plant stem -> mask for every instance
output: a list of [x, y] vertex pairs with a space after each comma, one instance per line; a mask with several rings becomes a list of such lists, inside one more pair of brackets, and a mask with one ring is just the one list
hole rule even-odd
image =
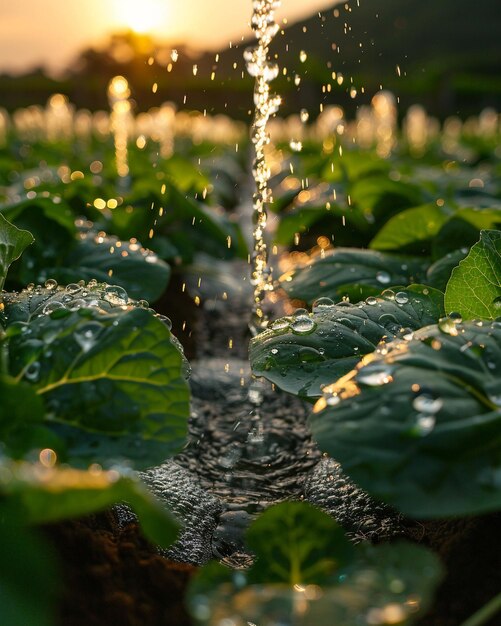
[[499, 593], [485, 605], [473, 615], [460, 625], [463, 626], [480, 626], [484, 624], [492, 617], [501, 610], [501, 593]]

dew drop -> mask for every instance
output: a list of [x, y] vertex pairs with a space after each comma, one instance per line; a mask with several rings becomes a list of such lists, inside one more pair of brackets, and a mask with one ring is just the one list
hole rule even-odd
[[104, 299], [111, 304], [119, 306], [128, 304], [128, 295], [125, 289], [121, 287], [116, 285], [112, 285], [105, 288], [104, 295]]
[[393, 380], [392, 375], [393, 370], [386, 365], [379, 366], [367, 367], [359, 372], [356, 377], [357, 382], [358, 382], [371, 387], [375, 387], [390, 383]]
[[92, 322], [85, 323], [78, 327], [74, 332], [74, 337], [76, 341], [80, 346], [84, 352], [87, 352], [96, 344], [98, 336], [103, 328], [102, 324], [96, 321], [90, 321]]
[[326, 404], [331, 407], [333, 407], [339, 404], [340, 402], [340, 397], [337, 395], [329, 395], [326, 399]]
[[433, 430], [437, 421], [433, 415], [419, 415], [417, 419], [416, 426], [416, 430], [418, 435], [423, 436], [429, 435]]
[[65, 288], [68, 293], [73, 295], [74, 294], [78, 293], [80, 291], [81, 287], [75, 283], [70, 283]]
[[47, 289], [50, 290], [54, 290], [57, 288], [58, 284], [56, 280], [52, 279], [47, 279], [44, 284]]
[[288, 329], [290, 326], [290, 319], [286, 318], [282, 318], [277, 320], [272, 323], [270, 328], [273, 330], [278, 331]]
[[381, 271], [376, 274], [376, 278], [378, 282], [385, 285], [389, 284], [391, 281], [391, 277], [389, 273], [384, 271]]
[[456, 327], [456, 323], [449, 317], [445, 317], [440, 320], [438, 324], [438, 327], [441, 332], [453, 336], [457, 336], [458, 332]]
[[51, 301], [45, 305], [42, 311], [44, 315], [49, 315], [55, 311], [59, 309], [65, 309], [65, 305], [62, 302], [58, 301]]
[[328, 310], [334, 306], [334, 301], [327, 297], [322, 297], [314, 301], [312, 306], [312, 310], [314, 313]]
[[404, 292], [397, 292], [395, 295], [395, 301], [400, 305], [404, 305], [408, 303], [409, 299], [408, 295]]
[[291, 327], [292, 331], [296, 334], [307, 334], [313, 332], [317, 326], [315, 322], [308, 316], [304, 315], [300, 315], [292, 322]]
[[170, 330], [172, 330], [172, 326], [173, 326], [171, 319], [165, 315], [157, 314], [156, 317], [158, 319]]
[[38, 361], [33, 361], [35, 362], [30, 363], [26, 369], [24, 373], [25, 378], [31, 382], [35, 382], [38, 381], [40, 374], [41, 366]]
[[436, 398], [429, 394], [423, 393], [416, 397], [413, 401], [413, 408], [420, 413], [424, 413], [433, 415], [439, 412], [443, 405], [443, 400], [440, 398]]
[[366, 304], [370, 306], [374, 306], [377, 305], [378, 301], [376, 297], [372, 297], [372, 296], [366, 299]]
[[395, 293], [394, 291], [390, 289], [387, 289], [383, 291], [381, 295], [384, 299], [393, 301], [394, 299], [395, 301]]

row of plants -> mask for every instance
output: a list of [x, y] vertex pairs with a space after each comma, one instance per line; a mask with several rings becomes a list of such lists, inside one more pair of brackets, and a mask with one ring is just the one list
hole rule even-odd
[[[340, 461], [348, 475], [372, 495], [414, 518], [470, 515], [499, 509], [499, 444], [501, 341], [501, 236], [495, 184], [469, 207], [458, 201], [458, 182], [444, 165], [428, 166], [445, 179], [418, 178], [419, 167], [401, 156], [389, 162], [358, 151], [320, 157], [307, 149], [291, 157], [296, 178], [309, 178], [306, 189], [276, 180], [277, 243], [292, 243], [295, 234], [304, 230], [303, 243], [327, 233], [350, 232], [349, 248], [319, 249], [300, 267], [282, 276], [280, 285], [293, 303], [313, 306], [276, 320], [252, 342], [250, 356], [253, 371], [286, 391], [315, 402], [310, 425], [321, 448]], [[175, 156], [170, 165], [180, 171], [170, 176], [163, 195], [156, 176], [137, 177], [120, 207], [97, 209], [92, 199], [108, 196], [92, 177], [36, 184], [36, 196], [0, 206], [0, 272], [1, 302], [0, 517], [4, 549], [0, 555], [0, 603], [5, 624], [53, 624], [57, 595], [57, 564], [37, 530], [40, 525], [86, 514], [124, 500], [133, 507], [149, 540], [165, 547], [175, 539], [177, 523], [137, 479], [135, 470], [157, 464], [184, 445], [189, 410], [188, 365], [166, 319], [153, 311], [144, 299], [156, 300], [165, 288], [172, 260], [179, 254], [186, 268], [199, 249], [221, 256], [246, 253], [233, 221], [197, 199], [192, 164]], [[336, 623], [409, 624], [426, 611], [444, 572], [436, 555], [412, 543], [353, 547], [333, 519], [304, 503], [289, 503], [270, 508], [248, 529], [248, 544], [257, 557], [251, 570], [236, 573], [214, 563], [203, 569], [193, 586], [190, 605], [198, 621], [271, 624], [284, 616], [295, 624], [330, 623], [335, 609]], [[141, 234], [149, 240], [151, 202], [166, 209], [150, 241], [154, 254], [129, 239]], [[300, 192], [323, 198], [310, 210], [328, 223], [310, 220]], [[335, 188], [339, 205], [324, 206]], [[395, 168], [409, 181], [393, 181]], [[338, 172], [338, 181], [325, 171]], [[498, 166], [492, 156], [491, 173]]]

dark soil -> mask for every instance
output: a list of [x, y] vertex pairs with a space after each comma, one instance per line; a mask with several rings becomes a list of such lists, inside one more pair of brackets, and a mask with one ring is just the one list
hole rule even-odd
[[64, 586], [61, 599], [58, 626], [187, 626], [192, 624], [182, 600], [188, 583], [195, 569], [191, 566], [172, 562], [157, 554], [156, 550], [144, 539], [136, 526], [130, 526], [123, 532], [117, 533], [111, 517], [104, 514], [48, 527], [47, 532], [56, 547], [62, 563]]

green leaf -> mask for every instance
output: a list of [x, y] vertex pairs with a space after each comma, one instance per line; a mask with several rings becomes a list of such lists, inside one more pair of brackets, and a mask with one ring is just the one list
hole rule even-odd
[[[420, 282], [426, 270], [427, 263], [421, 259], [360, 249], [337, 248], [331, 254], [326, 254], [324, 258], [318, 257], [313, 259], [307, 266], [298, 269], [281, 277], [280, 283], [290, 298], [302, 300], [310, 304], [319, 297], [327, 297], [333, 299], [340, 299], [350, 291], [349, 286], [358, 285], [362, 292], [357, 299], [361, 299], [392, 285], [400, 285]], [[369, 294], [363, 291], [369, 288]]]
[[89, 231], [82, 235], [77, 244], [67, 256], [62, 267], [50, 268], [43, 268], [43, 274], [38, 276], [38, 281], [43, 282], [48, 278], [55, 278], [60, 282], [66, 284], [83, 280], [87, 281], [92, 279], [102, 282], [110, 281], [126, 289], [132, 298], [155, 301], [163, 294], [169, 281], [171, 271], [169, 265], [163, 261], [155, 254], [145, 249], [137, 242], [133, 243], [122, 241], [115, 237], [101, 235], [93, 231]]
[[69, 207], [63, 202], [57, 204], [50, 198], [37, 198], [18, 203], [4, 206], [0, 209], [3, 215], [14, 223], [17, 227], [26, 229], [34, 236], [35, 243], [12, 268], [12, 275], [9, 275], [9, 281], [14, 281], [18, 284], [25, 284], [37, 281], [37, 272], [48, 265], [54, 266], [62, 263], [65, 256], [74, 244], [76, 229], [73, 216]]
[[0, 439], [2, 446], [2, 452], [13, 458], [20, 458], [35, 448], [42, 448], [57, 445], [57, 439], [54, 435], [43, 423], [45, 413], [42, 399], [38, 396], [30, 385], [23, 383], [19, 383], [8, 377], [0, 377], [0, 396], [2, 400], [0, 408]]
[[[7, 320], [9, 370], [13, 377], [32, 386], [43, 401], [46, 415], [45, 423], [64, 443], [64, 447], [57, 450], [72, 462], [87, 465], [92, 462], [110, 464], [115, 459], [125, 457], [143, 467], [165, 459], [184, 443], [189, 406], [189, 392], [186, 380], [186, 366], [179, 344], [162, 321], [156, 318], [152, 311], [128, 306], [125, 291], [118, 287], [108, 287], [103, 291], [96, 288], [87, 290], [74, 284], [68, 288], [76, 292], [70, 296], [67, 289], [34, 290], [7, 298], [4, 316]], [[80, 292], [85, 293], [90, 302], [78, 297]], [[123, 292], [125, 299], [117, 298]], [[105, 298], [97, 300], [103, 292]]]
[[350, 194], [353, 205], [357, 206], [365, 215], [370, 217], [376, 224], [383, 223], [397, 213], [405, 209], [418, 206], [427, 201], [421, 187], [405, 182], [392, 180], [386, 176], [372, 176], [358, 181], [351, 187]]
[[19, 510], [23, 525], [46, 524], [72, 518], [81, 517], [107, 508], [114, 504], [126, 503], [132, 507], [137, 514], [143, 530], [148, 538], [153, 542], [164, 547], [170, 546], [177, 537], [178, 525], [160, 502], [156, 500], [132, 472], [122, 473], [118, 469], [103, 470], [98, 466], [83, 470], [68, 467], [52, 466], [52, 460], [48, 457], [45, 463], [34, 463], [2, 461], [0, 465], [0, 493], [9, 506]]
[[2, 545], [0, 552], [0, 612], [2, 626], [22, 626], [30, 624], [38, 626], [53, 626], [55, 619], [56, 600], [58, 587], [57, 570], [53, 552], [35, 532], [24, 527], [24, 521], [20, 515], [13, 515], [4, 505], [0, 507], [0, 529]]
[[22, 253], [29, 245], [33, 243], [34, 239], [30, 232], [19, 229], [7, 221], [4, 216], [0, 213], [0, 291], [3, 289], [8, 269], [12, 262], [20, 257]]
[[[393, 618], [398, 615], [398, 624], [409, 624], [428, 608], [433, 593], [443, 574], [438, 558], [428, 550], [403, 542], [380, 546], [351, 546], [334, 520], [325, 514], [305, 503], [285, 503], [270, 508], [251, 525], [247, 535], [251, 546], [256, 552], [256, 560], [249, 570], [236, 572], [214, 563], [204, 567], [192, 582], [189, 594], [189, 603], [192, 614], [200, 624], [211, 624], [238, 615], [242, 623], [273, 624], [285, 623], [297, 626], [350, 626], [383, 620], [385, 608], [391, 605]], [[412, 595], [420, 598], [419, 610], [410, 606], [408, 600]]]
[[415, 286], [395, 292], [387, 290], [380, 299], [373, 297], [357, 305], [342, 303], [335, 305], [330, 301], [320, 300], [313, 308], [313, 313], [308, 316], [282, 318], [272, 323], [270, 328], [256, 336], [250, 343], [250, 362], [255, 375], [264, 377], [285, 391], [304, 397], [313, 398], [321, 395], [321, 387], [350, 372], [363, 356], [373, 351], [382, 339], [389, 341], [402, 333], [406, 334], [423, 326], [437, 322], [443, 313], [443, 295], [430, 288]]
[[371, 249], [386, 251], [395, 251], [418, 254], [429, 254], [431, 250], [431, 242], [433, 238], [439, 231], [441, 227], [447, 220], [451, 210], [445, 207], [439, 207], [435, 204], [427, 204], [402, 211], [385, 223], [370, 245]]
[[327, 515], [311, 505], [295, 502], [288, 502], [270, 508], [253, 523], [247, 533], [247, 541], [250, 548], [258, 556], [247, 578], [249, 583], [284, 583], [292, 586], [296, 584], [319, 584], [330, 581], [333, 575], [353, 559], [353, 547], [345, 537], [342, 529]]
[[479, 242], [473, 246], [468, 255], [453, 271], [445, 292], [445, 306], [447, 312], [457, 311], [466, 319], [494, 319], [501, 316], [501, 231], [484, 230], [481, 233]]
[[390, 503], [407, 515], [420, 518], [478, 514], [501, 509], [501, 440], [499, 436], [501, 421], [501, 327], [499, 322], [460, 324], [457, 319], [444, 318], [439, 324], [417, 331], [412, 340], [389, 343], [379, 354], [371, 355], [353, 372], [325, 390], [325, 396], [318, 401], [311, 419], [312, 431], [321, 449], [335, 457], [353, 480], [372, 495]]

